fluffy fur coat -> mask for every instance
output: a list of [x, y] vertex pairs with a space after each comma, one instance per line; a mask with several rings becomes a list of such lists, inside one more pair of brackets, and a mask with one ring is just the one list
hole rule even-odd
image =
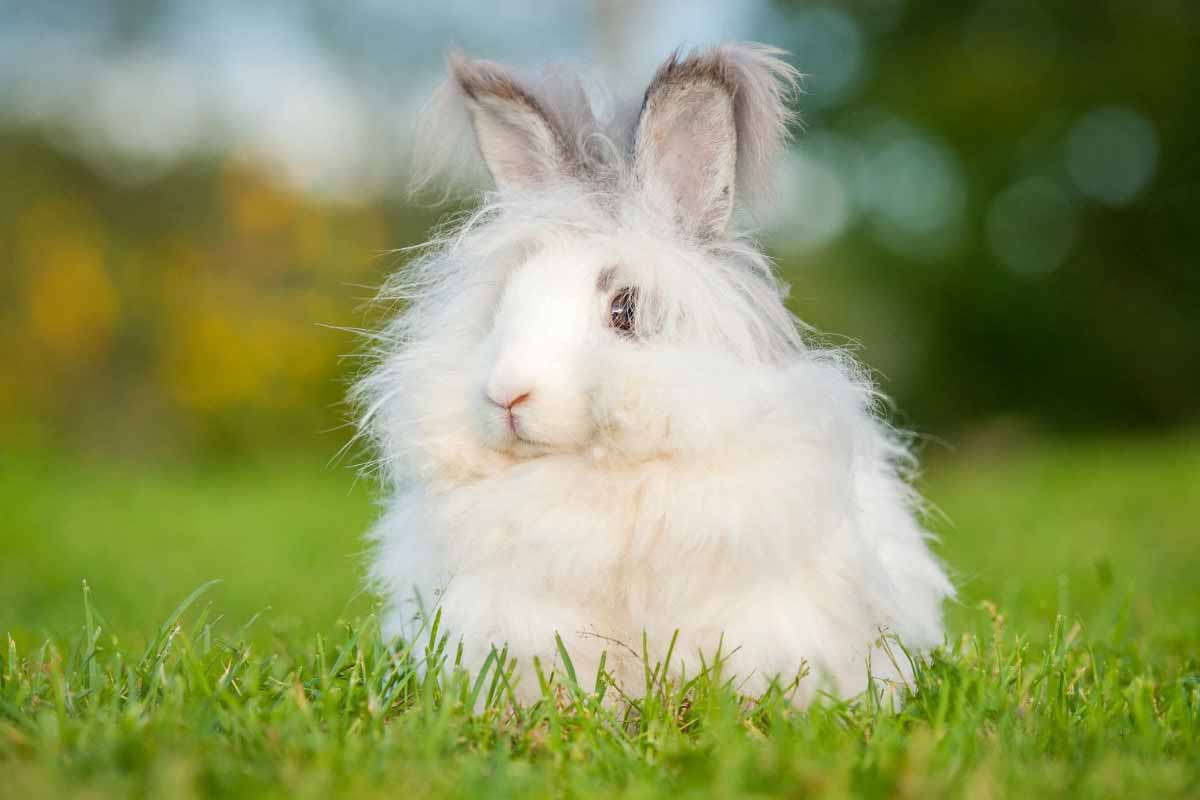
[[796, 75], [773, 48], [733, 44], [668, 59], [630, 113], [598, 121], [582, 88], [561, 71], [524, 81], [502, 66], [451, 56], [449, 81], [432, 106], [427, 127], [450, 160], [465, 158], [449, 131], [463, 119], [496, 185], [475, 213], [435, 240], [384, 291], [404, 308], [377, 339], [378, 361], [356, 390], [363, 427], [377, 448], [388, 493], [387, 508], [374, 530], [373, 584], [388, 600], [387, 632], [420, 641], [435, 609], [468, 668], [478, 669], [494, 646], [517, 660], [523, 696], [537, 695], [530, 661], [556, 662], [555, 633], [561, 635], [580, 674], [594, 675], [603, 651], [612, 675], [635, 695], [642, 687], [642, 633], [657, 660], [678, 630], [672, 669], [691, 675], [721, 651], [724, 672], [751, 694], [808, 669], [796, 696], [803, 703], [820, 687], [848, 697], [864, 690], [869, 676], [903, 684], [911, 675], [906, 656], [882, 636], [897, 637], [910, 652], [931, 648], [942, 640], [941, 605], [953, 589], [927, 544], [904, 473], [912, 465], [904, 445], [877, 414], [877, 395], [846, 354], [809, 345], [766, 259], [737, 229], [735, 210], [763, 196], [771, 161], [785, 142]]

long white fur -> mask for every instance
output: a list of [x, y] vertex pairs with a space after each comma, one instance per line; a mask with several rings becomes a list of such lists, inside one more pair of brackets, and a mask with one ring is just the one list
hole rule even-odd
[[[823, 686], [843, 696], [859, 694], [875, 676], [902, 683], [911, 678], [909, 662], [880, 635], [894, 635], [915, 653], [942, 642], [941, 604], [953, 592], [918, 520], [918, 500], [905, 479], [912, 460], [901, 440], [877, 415], [878, 397], [863, 373], [845, 353], [809, 346], [767, 261], [749, 240], [725, 233], [700, 239], [652, 199], [632, 162], [638, 143], [607, 135], [599, 152], [607, 153], [586, 169], [487, 194], [479, 210], [436, 240], [383, 293], [405, 308], [379, 336], [375, 368], [356, 386], [362, 428], [376, 444], [389, 499], [373, 533], [372, 583], [387, 599], [386, 632], [416, 640], [426, 634], [429, 616], [438, 607], [452, 642], [462, 641], [465, 666], [477, 670], [491, 649], [507, 647], [523, 678], [519, 694], [537, 695], [531, 660], [555, 663], [555, 632], [563, 637], [579, 674], [593, 674], [606, 650], [608, 667], [629, 693], [642, 689], [642, 665], [638, 657], [644, 631], [654, 659], [680, 632], [673, 669], [692, 675], [720, 648], [745, 691], [761, 692], [774, 677], [789, 681], [804, 665], [813, 672], [795, 695], [803, 703]], [[792, 73], [776, 50], [728, 45], [692, 57], [727, 59], [737, 110], [738, 178], [761, 182], [765, 157], [782, 146]], [[621, 337], [606, 325], [613, 289], [636, 286], [636, 338]], [[558, 129], [564, 141], [595, 140], [600, 130], [633, 132], [638, 121], [583, 121], [580, 128]], [[530, 396], [516, 411], [520, 438], [487, 393]], [[689, 147], [686, 137], [671, 137], [671, 147]]]

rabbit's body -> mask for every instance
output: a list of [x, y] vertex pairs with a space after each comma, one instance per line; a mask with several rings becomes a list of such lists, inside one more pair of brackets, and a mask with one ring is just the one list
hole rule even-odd
[[[952, 590], [916, 519], [914, 496], [901, 475], [908, 454], [874, 412], [875, 395], [847, 357], [806, 346], [763, 257], [748, 243], [727, 235], [735, 169], [753, 171], [781, 141], [786, 113], [780, 101], [789, 70], [764, 48], [723, 48], [663, 67], [627, 135], [605, 136], [595, 164], [566, 142], [602, 137], [587, 121], [564, 122], [498, 67], [455, 61], [453, 86], [470, 111], [481, 148], [501, 191], [469, 222], [412, 266], [401, 292], [411, 304], [381, 337], [381, 363], [359, 386], [367, 424], [379, 447], [394, 496], [374, 532], [378, 548], [371, 575], [389, 600], [388, 632], [420, 639], [435, 607], [469, 669], [481, 666], [493, 646], [519, 660], [524, 694], [535, 693], [531, 659], [556, 662], [555, 633], [561, 635], [580, 674], [594, 675], [601, 655], [628, 692], [641, 687], [643, 632], [655, 660], [679, 630], [672, 667], [693, 674], [721, 649], [725, 675], [736, 675], [748, 691], [760, 691], [775, 676], [787, 682], [806, 664], [816, 675], [801, 682], [799, 697], [809, 697], [825, 678], [843, 696], [865, 689], [868, 674], [904, 681], [909, 663], [898, 648], [880, 649], [881, 634], [894, 634], [912, 651], [941, 642], [941, 602]], [[747, 111], [748, 101], [775, 107]], [[696, 171], [679, 161], [699, 158]]]

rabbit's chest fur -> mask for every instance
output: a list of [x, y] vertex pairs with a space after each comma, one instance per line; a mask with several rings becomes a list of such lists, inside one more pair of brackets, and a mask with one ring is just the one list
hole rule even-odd
[[[878, 676], [905, 677], [907, 670], [870, 645], [883, 631], [900, 635], [908, 647], [928, 647], [940, 641], [940, 601], [950, 588], [907, 504], [907, 492], [884, 457], [884, 439], [866, 416], [851, 431], [829, 421], [849, 408], [796, 409], [811, 424], [746, 432], [737, 447], [690, 459], [656, 458], [617, 468], [586, 454], [545, 456], [511, 464], [474, 480], [419, 485], [399, 494], [375, 533], [382, 547], [374, 570], [394, 599], [387, 631], [418, 638], [429, 620], [422, 620], [419, 603], [442, 610], [442, 629], [463, 642], [467, 665], [479, 666], [494, 645], [527, 666], [536, 655], [546, 664], [555, 662], [554, 634], [562, 636], [580, 672], [595, 669], [604, 650], [608, 668], [636, 686], [644, 632], [652, 659], [660, 658], [677, 630], [676, 667], [693, 673], [720, 648], [728, 657], [727, 667], [761, 690], [770, 675], [794, 676], [803, 662], [848, 694], [865, 687], [867, 659]], [[811, 693], [820, 679], [812, 678], [804, 691]]]

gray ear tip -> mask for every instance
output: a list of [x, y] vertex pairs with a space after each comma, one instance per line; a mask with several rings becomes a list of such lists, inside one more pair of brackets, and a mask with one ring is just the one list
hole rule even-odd
[[483, 71], [481, 67], [484, 62], [479, 62], [472, 59], [462, 50], [457, 47], [447, 52], [446, 59], [447, 70], [452, 82], [467, 96], [474, 97], [479, 86], [483, 79]]
[[446, 67], [451, 77], [457, 78], [466, 72], [470, 71], [473, 64], [472, 59], [460, 48], [455, 47], [446, 52], [445, 59]]
[[646, 93], [650, 94], [664, 88], [684, 84], [712, 83], [732, 94], [736, 89], [736, 85], [731, 78], [729, 66], [720, 48], [705, 48], [686, 53], [681, 49], [674, 50], [658, 69]]
[[530, 91], [526, 89], [510, 68], [492, 61], [472, 59], [462, 51], [456, 49], [447, 53], [447, 62], [451, 83], [457, 87], [460, 93], [470, 100], [478, 101], [485, 97], [491, 97], [536, 108], [538, 104]]
[[[787, 59], [789, 52], [777, 46], [753, 42], [735, 42], [700, 48], [687, 52], [680, 47], [673, 51], [658, 69], [646, 92], [648, 96], [665, 87], [685, 83], [707, 82], [720, 86], [732, 94], [749, 92], [757, 102], [771, 101], [787, 103], [802, 92], [802, 75]], [[781, 113], [790, 114], [784, 107]]]

